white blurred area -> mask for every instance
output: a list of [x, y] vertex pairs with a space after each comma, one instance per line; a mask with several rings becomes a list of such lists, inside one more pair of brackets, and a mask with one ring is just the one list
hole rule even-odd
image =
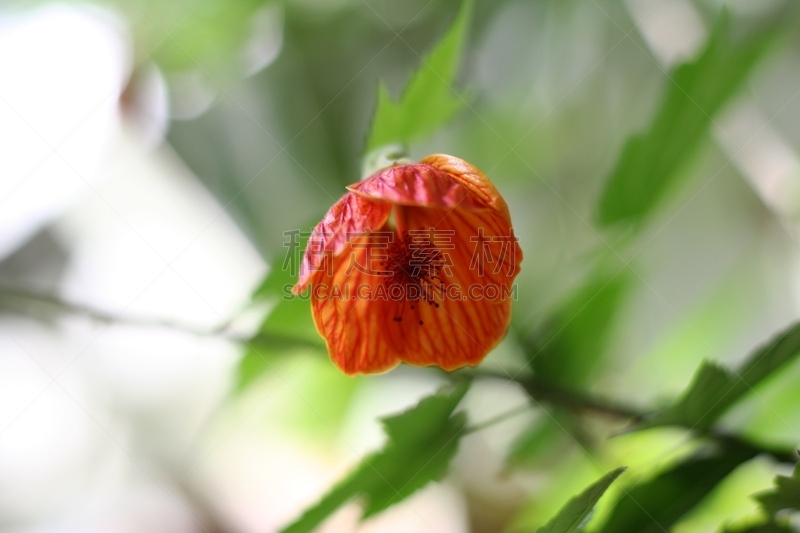
[[[228, 215], [162, 140], [170, 114], [164, 78], [152, 64], [134, 65], [130, 38], [122, 16], [95, 8], [53, 4], [20, 13], [0, 12], [0, 146], [3, 173], [0, 182], [0, 291], [22, 287], [103, 312], [116, 319], [111, 323], [41, 305], [29, 316], [0, 309], [0, 531], [13, 533], [254, 532], [274, 531], [297, 516], [366, 452], [380, 443], [374, 416], [409, 406], [429, 390], [401, 381], [372, 390], [362, 401], [371, 408], [353, 415], [352, 426], [334, 451], [305, 446], [266, 420], [287, 401], [302, 402], [289, 370], [271, 380], [256, 396], [227, 401], [242, 347], [221, 337], [193, 333], [218, 329], [243, 308], [267, 267]], [[452, 533], [468, 532], [466, 507], [461, 492], [445, 484], [429, 486], [410, 500], [361, 525], [356, 505], [343, 509], [323, 527], [326, 532], [430, 531]], [[131, 106], [139, 114], [120, 111], [120, 101], [135, 66], [139, 99]], [[182, 326], [141, 325], [149, 321]]]
[[27, 13], [1, 14], [0, 31], [0, 144], [2, 148], [3, 174], [0, 189], [0, 256], [5, 256], [70, 205], [95, 179], [99, 163], [118, 127], [117, 102], [129, 65], [129, 50], [118, 22], [105, 13], [83, 13], [67, 7], [56, 6]]

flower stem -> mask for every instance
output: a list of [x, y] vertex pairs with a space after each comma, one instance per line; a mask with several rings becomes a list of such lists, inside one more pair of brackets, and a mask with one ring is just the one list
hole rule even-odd
[[403, 146], [398, 144], [393, 144], [380, 147], [368, 153], [363, 159], [362, 172], [362, 180], [367, 178], [381, 170], [400, 164], [409, 164], [413, 162], [408, 157], [407, 149]]

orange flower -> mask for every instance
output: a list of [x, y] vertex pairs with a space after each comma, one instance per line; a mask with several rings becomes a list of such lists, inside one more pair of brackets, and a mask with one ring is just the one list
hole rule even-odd
[[293, 291], [297, 295], [310, 287], [313, 319], [335, 364], [347, 374], [384, 372], [402, 362], [418, 366], [437, 365], [446, 370], [478, 364], [504, 336], [510, 320], [513, 282], [523, 255], [514, 236], [507, 205], [489, 179], [473, 165], [449, 155], [431, 155], [416, 164], [391, 166], [350, 187], [312, 232]]

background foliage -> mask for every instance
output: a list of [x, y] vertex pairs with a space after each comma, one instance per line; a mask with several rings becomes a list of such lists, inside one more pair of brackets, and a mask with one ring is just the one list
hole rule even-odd
[[[255, 331], [235, 335], [242, 352], [232, 371], [229, 402], [244, 402], [289, 379], [299, 399], [284, 408], [275, 426], [303, 443], [335, 443], [345, 422], [375, 385], [405, 380], [425, 384], [429, 394], [403, 411], [381, 415], [382, 444], [349, 463], [326, 493], [314, 495], [282, 532], [312, 531], [343, 506], [357, 504], [366, 521], [433, 483], [445, 483], [461, 493], [472, 531], [542, 532], [796, 532], [800, 498], [797, 463], [800, 350], [798, 254], [800, 95], [800, 17], [793, 2], [649, 1], [364, 1], [124, 2], [101, 2], [128, 19], [136, 56], [129, 90], [135, 103], [145, 68], [154, 65], [166, 82], [174, 108], [166, 141], [236, 222], [270, 267], [244, 309], [268, 309]], [[525, 256], [512, 326], [505, 341], [479, 367], [446, 375], [431, 369], [400, 368], [385, 376], [350, 378], [336, 373], [310, 320], [308, 302], [281, 298], [295, 276], [289, 267], [305, 245], [285, 249], [286, 231], [307, 230], [360, 174], [370, 150], [399, 144], [414, 158], [443, 151], [469, 160], [490, 175], [507, 200]], [[240, 55], [254, 20], [266, 20], [279, 29], [280, 49], [272, 60], [253, 72]], [[180, 114], [186, 79], [212, 96], [209, 106], [190, 116]], [[496, 463], [481, 481], [469, 480], [476, 460]], [[787, 158], [796, 165], [786, 169], [776, 162]], [[502, 500], [509, 485], [515, 497]]]

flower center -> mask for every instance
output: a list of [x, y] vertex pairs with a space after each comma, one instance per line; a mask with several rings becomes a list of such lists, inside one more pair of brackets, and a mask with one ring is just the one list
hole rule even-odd
[[[384, 283], [391, 294], [400, 294], [402, 303], [399, 313], [393, 317], [393, 321], [402, 322], [407, 301], [411, 310], [416, 310], [421, 301], [438, 308], [440, 304], [435, 301], [436, 295], [444, 292], [444, 281], [440, 274], [445, 264], [442, 252], [434, 246], [432, 235], [423, 231], [415, 231], [411, 234], [404, 232], [397, 242], [389, 248], [387, 258], [383, 263], [388, 275]], [[419, 325], [425, 324], [420, 318]]]

